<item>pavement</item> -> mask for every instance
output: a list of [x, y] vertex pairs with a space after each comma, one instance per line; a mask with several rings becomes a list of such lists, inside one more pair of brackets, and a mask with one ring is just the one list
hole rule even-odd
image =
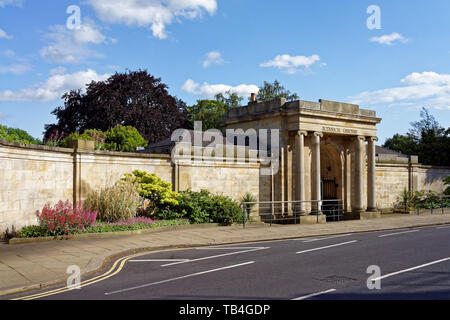
[[252, 225], [243, 229], [242, 226], [226, 227], [201, 226], [169, 231], [154, 232], [142, 235], [116, 237], [97, 239], [77, 239], [12, 245], [0, 244], [0, 295], [8, 295], [25, 291], [41, 289], [66, 282], [68, 276], [66, 272], [68, 266], [75, 265], [80, 266], [83, 280], [101, 272], [116, 258], [126, 255], [143, 252], [157, 252], [182, 248], [191, 248], [218, 245], [227, 245], [243, 243], [335, 235], [351, 233], [399, 229], [450, 224], [450, 214], [435, 214], [433, 215], [423, 215], [385, 216], [381, 219], [349, 221], [312, 225]]

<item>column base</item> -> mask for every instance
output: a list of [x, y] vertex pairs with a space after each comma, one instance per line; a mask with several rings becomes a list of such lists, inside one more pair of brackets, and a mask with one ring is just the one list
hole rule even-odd
[[319, 223], [321, 224], [326, 223], [326, 216], [324, 215], [308, 215], [304, 216], [298, 216], [297, 219], [297, 224], [315, 224]]
[[378, 211], [352, 211], [354, 212], [349, 212], [344, 214], [344, 220], [363, 220], [376, 219], [381, 218], [381, 213]]

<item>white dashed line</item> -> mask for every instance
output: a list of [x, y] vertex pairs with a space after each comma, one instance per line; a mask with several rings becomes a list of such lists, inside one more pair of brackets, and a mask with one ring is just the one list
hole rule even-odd
[[296, 254], [300, 254], [315, 251], [330, 248], [340, 246], [357, 242], [359, 240], [352, 240], [354, 241], [350, 241], [342, 243], [335, 244], [327, 246], [315, 248], [301, 251], [297, 252], [296, 253]]
[[396, 275], [419, 269], [422, 268], [432, 265], [447, 261], [449, 261], [450, 260], [450, 256], [446, 258], [442, 259], [431, 262], [414, 267], [413, 267], [395, 272], [373, 279], [371, 280], [373, 281], [377, 281]]
[[383, 237], [387, 237], [390, 236], [403, 234], [416, 232], [421, 231], [416, 229], [414, 230], [407, 231], [401, 232], [399, 232], [387, 234], [380, 235], [378, 236], [379, 238]]
[[111, 292], [103, 293], [106, 295], [110, 295], [129, 291], [143, 288], [151, 286], [165, 283], [183, 279], [210, 273], [228, 269], [234, 268], [251, 264], [255, 263], [255, 261], [249, 261], [251, 262], [247, 262], [239, 264], [223, 267], [205, 271], [195, 273], [187, 275], [169, 279], [150, 283], [137, 286], [129, 288], [119, 290]]
[[223, 257], [226, 256], [241, 254], [249, 252], [262, 250], [267, 249], [269, 249], [269, 247], [259, 247], [261, 248], [252, 249], [241, 251], [228, 253], [217, 255], [209, 256], [195, 259], [177, 262], [161, 265], [161, 267], [165, 267], [179, 264], [195, 262], [205, 260]]
[[305, 300], [310, 298], [313, 297], [329, 293], [336, 291], [336, 289], [330, 289], [328, 290], [319, 292], [307, 295], [292, 299], [293, 300]]

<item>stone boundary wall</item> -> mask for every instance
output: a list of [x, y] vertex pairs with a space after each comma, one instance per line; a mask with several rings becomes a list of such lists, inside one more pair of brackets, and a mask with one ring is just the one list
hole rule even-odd
[[376, 163], [376, 195], [377, 207], [381, 209], [391, 209], [404, 189], [411, 191], [430, 191], [440, 193], [444, 191], [445, 187], [443, 181], [446, 177], [450, 176], [450, 167], [427, 166], [415, 163], [408, 163], [408, 158], [399, 158], [398, 161], [387, 161], [384, 159]]
[[60, 200], [82, 201], [90, 191], [111, 186], [125, 174], [137, 169], [156, 174], [164, 180], [173, 184], [175, 191], [190, 189], [197, 191], [201, 189], [207, 189], [212, 192], [229, 196], [238, 201], [245, 192], [252, 192], [258, 199], [260, 195], [260, 184], [259, 173], [260, 167], [259, 163], [236, 162], [231, 164], [218, 161], [212, 161], [199, 163], [189, 162], [174, 164], [169, 155], [109, 152], [105, 151], [92, 151], [13, 143], [0, 139], [0, 236], [7, 228], [11, 231], [12, 225], [17, 230], [25, 226], [37, 223], [35, 212], [42, 209], [46, 203], [54, 204]]

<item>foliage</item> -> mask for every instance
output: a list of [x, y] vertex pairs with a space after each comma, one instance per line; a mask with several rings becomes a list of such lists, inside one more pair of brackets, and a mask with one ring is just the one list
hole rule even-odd
[[[189, 221], [184, 219], [172, 220], [163, 220], [157, 221], [146, 218], [134, 218], [127, 221], [122, 221], [114, 223], [102, 222], [96, 222], [82, 230], [74, 230], [74, 233], [78, 234], [83, 233], [100, 233], [113, 232], [128, 231], [150, 229], [168, 226], [172, 226], [185, 225], [189, 224]], [[45, 229], [40, 226], [28, 226], [21, 229], [18, 234], [18, 237], [23, 238], [30, 238], [50, 236], [46, 229]]]
[[81, 202], [77, 204], [74, 209], [69, 201], [64, 202], [60, 200], [55, 206], [45, 205], [41, 212], [37, 211], [36, 215], [39, 219], [40, 225], [50, 236], [65, 235], [69, 235], [74, 233], [78, 230], [82, 230], [96, 221], [97, 211], [91, 211], [90, 207]]
[[197, 100], [197, 104], [191, 106], [187, 108], [188, 118], [193, 127], [195, 121], [202, 121], [203, 132], [209, 129], [220, 129], [221, 127], [220, 123], [223, 117], [228, 111], [230, 108], [234, 108], [239, 107], [243, 98], [234, 93], [229, 91], [217, 94], [213, 100]]
[[1, 125], [0, 126], [0, 139], [2, 139], [6, 140], [10, 142], [19, 142], [27, 144], [41, 144], [40, 140], [34, 138], [25, 131], [17, 128], [13, 128]]
[[189, 219], [193, 223], [208, 223], [213, 222], [212, 217], [210, 217], [210, 212], [212, 211], [213, 201], [213, 195], [206, 190], [202, 190], [199, 192], [194, 192], [190, 190], [181, 192], [181, 197], [179, 201], [179, 208], [181, 211], [183, 216]]
[[257, 200], [255, 196], [252, 193], [248, 192], [241, 197], [241, 201], [245, 206], [246, 211], [247, 215], [249, 215], [255, 205], [254, 201], [255, 202], [257, 202]]
[[421, 120], [411, 123], [411, 128], [406, 135], [395, 134], [392, 138], [386, 140], [384, 147], [400, 152], [407, 155], [418, 155], [421, 163], [428, 165], [433, 165], [450, 166], [450, 128], [446, 130], [442, 128], [435, 118], [431, 115], [427, 109], [423, 108], [420, 114]]
[[215, 100], [197, 100], [197, 104], [191, 106], [187, 108], [189, 120], [193, 126], [195, 121], [202, 121], [202, 127], [203, 131], [216, 128], [220, 128], [220, 123], [223, 117], [228, 111], [228, 106], [226, 103]]
[[42, 237], [49, 236], [49, 234], [45, 228], [39, 225], [40, 226], [36, 226], [32, 225], [34, 226], [27, 226], [23, 228], [19, 231], [18, 237], [21, 238], [29, 238]]
[[401, 208], [408, 210], [417, 209], [433, 209], [450, 207], [450, 198], [443, 197], [443, 194], [437, 194], [430, 191], [419, 191], [411, 192], [405, 189], [404, 189], [399, 196], [398, 201], [395, 205], [396, 207]]
[[122, 220], [128, 220], [136, 216], [137, 209], [140, 205], [140, 198], [137, 184], [130, 178], [121, 180], [111, 187], [89, 193], [89, 194], [85, 203], [93, 209], [98, 211], [98, 219], [101, 221], [110, 222], [114, 222]]
[[66, 135], [64, 131], [61, 132], [57, 129], [55, 130], [44, 137], [44, 145], [48, 146], [57, 147], [63, 146], [64, 138], [65, 140]]
[[104, 132], [118, 125], [135, 127], [144, 138], [151, 143], [157, 142], [170, 136], [175, 129], [182, 127], [190, 127], [187, 119], [186, 106], [184, 102], [170, 95], [167, 91], [168, 87], [159, 78], [155, 78], [146, 71], [139, 70], [122, 73], [116, 73], [104, 81], [94, 81], [87, 85], [86, 94], [80, 90], [73, 90], [63, 95], [64, 105], [56, 108], [52, 113], [56, 116], [58, 123], [45, 126], [45, 137], [49, 137], [55, 130], [70, 132], [82, 132], [86, 130], [95, 128]]
[[229, 90], [224, 93], [220, 93], [215, 95], [215, 100], [219, 103], [223, 103], [229, 107], [227, 108], [233, 108], [240, 107], [242, 102], [243, 98], [236, 93], [234, 93]]
[[215, 195], [206, 190], [203, 190], [196, 192], [189, 190], [181, 192], [181, 197], [179, 200], [179, 204], [178, 208], [181, 212], [182, 216], [188, 219], [193, 223], [209, 223], [214, 222], [223, 225], [230, 225], [235, 222], [241, 223], [242, 219], [242, 214], [240, 206], [237, 202], [228, 197], [220, 195]]
[[210, 215], [213, 221], [222, 225], [230, 225], [233, 223], [241, 223], [243, 218], [241, 209], [239, 204], [235, 201], [228, 197], [220, 195], [215, 195], [212, 199], [212, 205]]
[[383, 147], [387, 148], [391, 150], [397, 151], [407, 155], [416, 155], [418, 152], [418, 148], [413, 138], [410, 137], [405, 135], [395, 134], [392, 138], [388, 138], [384, 144]]
[[61, 146], [64, 147], [68, 147], [70, 143], [71, 142], [76, 140], [95, 141], [95, 148], [96, 150], [100, 150], [104, 149], [104, 146], [106, 137], [106, 133], [104, 133], [98, 130], [93, 129], [89, 129], [84, 132], [85, 133], [80, 134], [79, 132], [75, 132], [70, 134], [64, 138], [61, 142]]
[[263, 86], [259, 88], [259, 92], [257, 93], [256, 98], [258, 100], [266, 101], [271, 100], [277, 98], [284, 98], [288, 101], [293, 101], [299, 99], [299, 97], [296, 93], [292, 93], [283, 86], [276, 80], [272, 83], [271, 83], [264, 81], [264, 85]]
[[103, 147], [107, 150], [111, 151], [130, 152], [134, 152], [136, 149], [136, 147], [144, 147], [148, 145], [148, 143], [139, 133], [135, 127], [129, 126], [115, 126], [106, 132], [105, 146]]
[[169, 219], [179, 218], [183, 215], [176, 212], [176, 208], [179, 204], [180, 194], [176, 192], [172, 191], [172, 185], [158, 177], [156, 174], [150, 174], [144, 171], [136, 170], [131, 174], [126, 174], [126, 179], [132, 179], [133, 183], [137, 183], [140, 196], [148, 200], [150, 204], [147, 210], [147, 215], [152, 215], [156, 214], [158, 218]]
[[401, 193], [399, 197], [398, 204], [399, 207], [406, 209], [404, 210], [408, 210], [412, 209], [413, 205], [414, 194], [405, 188]]
[[112, 232], [127, 231], [140, 230], [167, 226], [171, 226], [184, 225], [189, 224], [189, 221], [181, 219], [175, 220], [163, 220], [157, 221], [147, 218], [139, 217], [125, 221], [121, 221], [113, 223], [98, 222], [87, 228], [83, 233], [99, 233]]
[[443, 183], [444, 181], [444, 185], [448, 186], [444, 192], [445, 195], [449, 195], [450, 197], [450, 176], [448, 177], [445, 179], [444, 179]]

